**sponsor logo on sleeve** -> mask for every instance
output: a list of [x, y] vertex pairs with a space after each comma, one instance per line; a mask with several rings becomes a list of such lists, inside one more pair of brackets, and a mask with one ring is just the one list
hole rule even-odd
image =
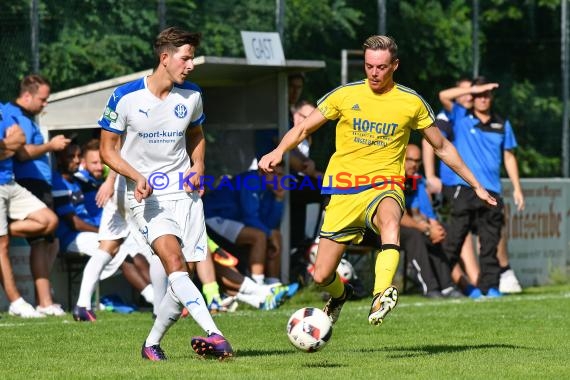
[[105, 109], [103, 117], [108, 120], [112, 122], [114, 122], [117, 120], [118, 116], [118, 114], [108, 106]]

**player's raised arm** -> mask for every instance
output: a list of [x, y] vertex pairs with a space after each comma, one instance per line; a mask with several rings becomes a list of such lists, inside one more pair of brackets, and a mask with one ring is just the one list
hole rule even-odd
[[114, 171], [130, 179], [136, 183], [136, 188], [134, 194], [135, 198], [139, 203], [152, 194], [152, 187], [147, 183], [147, 179], [143, 176], [126, 161], [121, 156], [117, 148], [121, 137], [116, 133], [101, 129], [101, 137], [100, 152], [102, 160]]
[[304, 120], [292, 128], [286, 133], [277, 147], [272, 151], [262, 157], [258, 164], [258, 167], [265, 172], [273, 172], [273, 168], [281, 162], [284, 154], [294, 148], [314, 132], [320, 128], [327, 120], [317, 108]]
[[453, 104], [454, 100], [463, 95], [469, 94], [474, 95], [478, 94], [495, 89], [499, 87], [499, 83], [489, 83], [481, 85], [473, 85], [468, 87], [462, 86], [453, 87], [448, 89], [443, 90], [439, 92], [439, 97], [440, 101], [443, 106], [447, 111], [451, 111]]
[[480, 184], [471, 171], [466, 165], [454, 146], [444, 137], [436, 126], [434, 125], [422, 130], [424, 137], [434, 149], [435, 154], [455, 172], [471, 186], [481, 200], [492, 206], [497, 206], [497, 201]]

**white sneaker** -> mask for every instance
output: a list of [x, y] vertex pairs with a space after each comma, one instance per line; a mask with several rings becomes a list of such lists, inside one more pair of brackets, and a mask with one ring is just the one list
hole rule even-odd
[[34, 307], [25, 301], [21, 301], [23, 302], [18, 302], [10, 304], [9, 311], [9, 315], [13, 316], [17, 316], [23, 318], [45, 318], [45, 315], [35, 310]]
[[509, 269], [501, 274], [500, 277], [499, 292], [507, 294], [522, 293], [522, 289], [516, 276], [513, 270]]
[[64, 316], [66, 315], [65, 311], [62, 309], [61, 305], [57, 304], [53, 304], [46, 307], [42, 307], [38, 305], [36, 308], [36, 311], [47, 316], [58, 316], [56, 317]]
[[237, 308], [239, 305], [237, 300], [235, 296], [230, 296], [223, 299], [222, 298], [221, 306], [225, 307], [227, 310], [227, 312], [235, 312]]

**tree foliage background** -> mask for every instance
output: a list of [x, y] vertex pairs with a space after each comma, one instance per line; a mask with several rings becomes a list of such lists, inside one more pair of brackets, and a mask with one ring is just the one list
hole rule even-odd
[[[495, 109], [510, 119], [515, 128], [520, 146], [518, 152], [522, 176], [560, 176], [562, 102], [561, 97], [560, 50], [560, 0], [489, 0], [480, 2], [480, 73], [501, 85], [496, 97]], [[153, 67], [151, 43], [159, 28], [158, 0], [57, 0], [39, 0], [40, 72], [52, 81], [54, 92]], [[457, 78], [472, 73], [471, 2], [462, 0], [387, 0], [387, 32], [398, 41], [401, 63], [395, 78], [398, 82], [415, 89], [427, 99], [434, 109], [440, 108], [436, 95], [441, 89], [452, 86]], [[321, 95], [340, 84], [340, 49], [359, 49], [364, 38], [378, 32], [377, 2], [368, 0], [286, 0], [285, 34], [283, 44], [287, 59], [320, 59], [326, 61], [327, 69], [310, 74], [303, 97], [315, 101]], [[166, 25], [176, 25], [203, 32], [204, 38], [198, 54], [244, 57], [239, 30], [275, 31], [275, 0], [166, 0]], [[30, 22], [30, 0], [11, 0], [0, 9], [0, 101], [7, 101], [15, 97], [19, 80], [31, 71]], [[362, 67], [353, 67], [350, 73], [350, 80], [362, 78]]]

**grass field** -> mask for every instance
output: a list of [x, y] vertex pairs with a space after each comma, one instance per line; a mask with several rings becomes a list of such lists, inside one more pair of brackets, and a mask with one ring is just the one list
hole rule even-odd
[[474, 301], [466, 299], [455, 301], [427, 300], [417, 296], [401, 295], [399, 305], [380, 328], [367, 325], [369, 300], [352, 301], [345, 306], [328, 345], [320, 352], [308, 354], [297, 351], [290, 345], [284, 331], [289, 315], [302, 306], [323, 306], [316, 291], [305, 290], [278, 310], [262, 312], [241, 305], [235, 313], [216, 316], [215, 320], [235, 348], [236, 356], [224, 362], [199, 359], [189, 347], [189, 337], [203, 333], [191, 319], [180, 320], [168, 333], [162, 345], [170, 360], [156, 364], [140, 359], [140, 347], [151, 325], [151, 313], [136, 313], [129, 315], [100, 312], [96, 324], [76, 323], [69, 317], [62, 319], [24, 320], [0, 314], [0, 379], [24, 378], [28, 379], [109, 378], [272, 379], [505, 379], [570, 379], [570, 285], [525, 289], [525, 294], [490, 300]]

